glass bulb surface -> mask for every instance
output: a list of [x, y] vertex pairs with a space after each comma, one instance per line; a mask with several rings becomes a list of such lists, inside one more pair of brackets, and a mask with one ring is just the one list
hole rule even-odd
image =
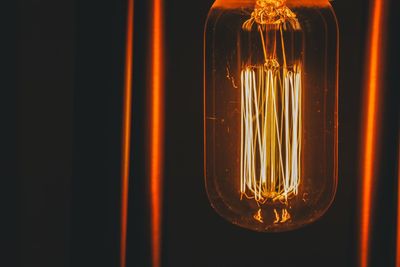
[[267, 232], [283, 231], [298, 228], [314, 221], [323, 215], [333, 201], [337, 185], [337, 131], [338, 31], [336, 17], [328, 1], [320, 0], [217, 0], [210, 10], [205, 28], [205, 183], [211, 204], [220, 215], [232, 223], [253, 230]]

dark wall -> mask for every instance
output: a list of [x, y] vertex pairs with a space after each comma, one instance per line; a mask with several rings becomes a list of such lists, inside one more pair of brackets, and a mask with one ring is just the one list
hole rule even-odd
[[[6, 128], [4, 176], [10, 191], [3, 202], [11, 220], [6, 240], [11, 264], [4, 265], [6, 257], [0, 257], [0, 265], [28, 267], [89, 266], [117, 266], [119, 254], [120, 159], [123, 73], [124, 68], [126, 0], [69, 1], [19, 0], [15, 6], [15, 31], [8, 30], [15, 43], [6, 54], [10, 59], [8, 79], [11, 83], [4, 108]], [[367, 2], [360, 0], [332, 2], [340, 23], [339, 187], [335, 202], [326, 215], [316, 223], [296, 231], [278, 234], [261, 234], [242, 229], [225, 222], [212, 210], [205, 192], [203, 178], [203, 84], [203, 27], [212, 0], [165, 0], [166, 110], [163, 242], [163, 267], [211, 267], [260, 266], [283, 267], [301, 266], [314, 267], [356, 267], [358, 199], [360, 137], [366, 28], [369, 18]], [[130, 183], [128, 245], [128, 266], [150, 266], [148, 184], [145, 172], [147, 111], [146, 106], [146, 74], [149, 49], [149, 1], [135, 1], [135, 12], [133, 96], [132, 170]], [[399, 133], [399, 83], [396, 74], [399, 42], [396, 31], [398, 3], [392, 0], [389, 15], [389, 35], [382, 124], [382, 145], [376, 216], [373, 239], [373, 267], [394, 266], [396, 179], [396, 151]]]
[[[16, 32], [16, 87], [4, 88], [2, 90], [15, 90], [15, 103], [10, 99], [11, 108], [7, 113], [14, 115], [16, 145], [15, 149], [16, 155], [15, 170], [8, 179], [18, 179], [17, 199], [7, 200], [7, 205], [13, 205], [17, 212], [18, 238], [18, 254], [12, 266], [69, 266], [70, 215], [71, 187], [73, 152], [73, 107], [75, 60], [75, 20], [74, 13], [75, 3], [71, 1], [56, 2], [52, 1], [17, 1]], [[14, 26], [11, 22], [8, 26]]]

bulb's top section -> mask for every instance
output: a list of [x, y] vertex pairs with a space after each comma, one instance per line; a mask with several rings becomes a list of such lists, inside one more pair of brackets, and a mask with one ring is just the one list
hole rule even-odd
[[259, 5], [263, 2], [269, 4], [273, 3], [277, 6], [279, 6], [285, 4], [290, 7], [310, 6], [313, 7], [326, 7], [330, 5], [329, 0], [216, 0], [214, 4], [214, 8], [215, 7], [236, 8], [246, 6], [253, 6], [257, 4]]
[[259, 25], [274, 25], [278, 26], [282, 24], [289, 23], [293, 29], [299, 30], [300, 26], [296, 18], [296, 14], [291, 11], [285, 4], [285, 0], [257, 0], [254, 10], [251, 15], [251, 18], [244, 23], [243, 28], [251, 31], [252, 26], [255, 22]]

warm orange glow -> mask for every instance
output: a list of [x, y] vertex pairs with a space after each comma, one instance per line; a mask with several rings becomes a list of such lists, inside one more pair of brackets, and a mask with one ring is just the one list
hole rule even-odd
[[[304, 6], [325, 7], [330, 5], [328, 0], [286, 0], [286, 3], [288, 7]], [[222, 6], [220, 7], [230, 8], [234, 8], [242, 6], [246, 4], [250, 5], [254, 5], [256, 2], [256, 0], [217, 0], [214, 4], [215, 7]]]
[[162, 235], [161, 231], [162, 219], [162, 192], [163, 154], [164, 110], [164, 90], [163, 86], [164, 80], [163, 65], [164, 61], [163, 50], [163, 0], [153, 0], [152, 5], [151, 18], [152, 22], [151, 43], [152, 47], [151, 52], [150, 91], [150, 111], [151, 116], [150, 121], [150, 167], [151, 219], [152, 267], [161, 267], [161, 239]]
[[397, 240], [396, 259], [396, 266], [400, 266], [400, 135], [399, 137], [398, 156], [398, 166], [397, 164], [398, 171], [398, 180], [397, 178], [398, 184], [398, 188], [397, 195], [398, 193], [397, 206]]
[[371, 6], [371, 23], [369, 27], [369, 45], [367, 53], [367, 63], [365, 86], [366, 92], [364, 105], [365, 111], [365, 116], [363, 130], [365, 134], [363, 145], [361, 197], [361, 211], [360, 244], [360, 267], [368, 267], [370, 247], [370, 236], [374, 194], [373, 189], [376, 166], [377, 141], [379, 125], [379, 95], [381, 89], [383, 55], [381, 53], [383, 45], [382, 41], [385, 29], [384, 24], [384, 9], [385, 0], [374, 0]]
[[[275, 47], [280, 43], [282, 48], [282, 66], [279, 63], [279, 58], [276, 51], [268, 49], [268, 39], [264, 37], [262, 23], [269, 21], [277, 21], [266, 19], [265, 10], [262, 6], [258, 6], [252, 14], [251, 18], [244, 22], [243, 29], [250, 32], [252, 27], [257, 22], [264, 56], [263, 65], [247, 65], [241, 72], [241, 130], [240, 169], [240, 186], [241, 198], [253, 199], [259, 204], [265, 204], [268, 200], [277, 201], [286, 204], [289, 198], [297, 195], [300, 183], [301, 169], [301, 135], [302, 115], [301, 86], [302, 82], [301, 65], [297, 62], [291, 67], [287, 66], [285, 43], [285, 38], [283, 32], [284, 24], [278, 24], [276, 28], [279, 37], [271, 38], [269, 42]], [[280, 6], [276, 10], [284, 15], [282, 19], [295, 29], [300, 30], [300, 26], [296, 16], [287, 6]], [[283, 4], [284, 0], [274, 0], [276, 5]], [[276, 71], [277, 67], [282, 67], [283, 71]]]
[[[211, 205], [220, 216], [235, 225], [259, 232], [282, 232], [299, 228], [318, 220], [327, 211], [334, 199], [337, 186], [337, 129], [338, 29], [335, 13], [331, 7], [291, 8], [289, 0], [217, 0], [217, 3], [234, 3], [239, 5], [234, 9], [214, 5], [209, 12], [204, 32], [205, 44], [204, 116], [205, 120], [205, 186]], [[312, 2], [299, 0], [298, 5]], [[317, 21], [311, 17], [319, 13]]]
[[[301, 149], [301, 73], [300, 66], [295, 66], [295, 72], [284, 67], [283, 82], [279, 83], [279, 73], [264, 66], [259, 67], [247, 67], [241, 73], [241, 110], [242, 114], [241, 135], [240, 186], [241, 197], [245, 196], [249, 199], [253, 199], [259, 204], [264, 204], [269, 200], [286, 203], [288, 199], [297, 195], [300, 183]], [[281, 95], [282, 100], [277, 96]]]
[[128, 210], [128, 191], [129, 183], [130, 161], [131, 130], [132, 112], [132, 78], [133, 56], [133, 32], [134, 0], [129, 0], [127, 8], [126, 41], [125, 64], [125, 76], [124, 87], [123, 110], [122, 144], [121, 167], [121, 201], [120, 244], [120, 267], [126, 267], [126, 248], [127, 232]]

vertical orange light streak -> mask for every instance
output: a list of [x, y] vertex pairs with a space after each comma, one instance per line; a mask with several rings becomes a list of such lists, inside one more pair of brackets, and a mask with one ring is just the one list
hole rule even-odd
[[366, 93], [364, 103], [365, 116], [363, 130], [364, 136], [362, 154], [362, 171], [361, 194], [361, 207], [360, 248], [360, 257], [359, 259], [360, 267], [368, 267], [370, 248], [370, 238], [373, 198], [373, 193], [374, 178], [376, 170], [376, 160], [378, 131], [380, 126], [378, 117], [379, 111], [379, 95], [381, 89], [383, 62], [383, 42], [385, 29], [384, 27], [385, 21], [384, 17], [385, 5], [385, 0], [372, 0], [371, 5], [371, 14], [370, 19], [367, 56], [366, 61], [367, 65], [366, 72], [366, 78], [364, 86]]
[[163, 69], [164, 65], [163, 44], [163, 0], [152, 0], [151, 21], [151, 59], [150, 82], [150, 159], [150, 189], [151, 221], [151, 229], [152, 267], [161, 267], [161, 241], [162, 235], [161, 231], [162, 219], [162, 200], [163, 146], [164, 118], [163, 119], [164, 107], [164, 87], [163, 89], [164, 77]]
[[134, 18], [134, 0], [128, 0], [127, 11], [126, 34], [126, 42], [124, 84], [123, 109], [122, 143], [121, 168], [121, 201], [120, 236], [120, 267], [126, 267], [126, 253], [127, 233], [128, 211], [128, 190], [129, 184], [130, 162], [131, 131], [132, 111], [132, 84], [133, 52], [133, 34], [134, 26], [133, 28]]

